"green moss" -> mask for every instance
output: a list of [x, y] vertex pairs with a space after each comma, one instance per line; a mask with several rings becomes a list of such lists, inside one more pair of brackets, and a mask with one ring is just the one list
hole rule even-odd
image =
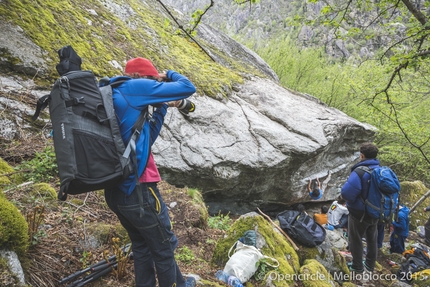
[[75, 197], [76, 198], [72, 198], [68, 201], [71, 201], [69, 202], [75, 205], [79, 206], [83, 204], [83, 200]]
[[1, 176], [1, 175], [8, 174], [14, 172], [14, 170], [10, 165], [9, 167], [8, 163], [1, 158], [0, 157], [0, 186], [10, 184], [11, 182], [8, 176]]
[[0, 197], [0, 249], [7, 249], [15, 251], [19, 257], [22, 257], [25, 253], [29, 245], [28, 231], [28, 227], [27, 223], [25, 219], [17, 208], [10, 202], [4, 197]]
[[198, 224], [194, 224], [196, 228], [197, 227], [204, 229], [208, 228], [208, 212], [201, 193], [196, 189], [194, 189], [190, 188], [189, 190], [188, 188], [188, 195], [192, 198], [193, 204], [199, 206], [199, 210], [200, 216]]
[[43, 197], [43, 198], [48, 200], [52, 200], [57, 198], [57, 193], [55, 189], [48, 184], [46, 183], [38, 183], [33, 185], [31, 191], [30, 190], [30, 195], [35, 196]]
[[375, 268], [373, 268], [377, 271], [381, 272], [383, 270], [383, 266], [378, 262], [376, 260], [375, 264]]
[[[223, 285], [210, 281], [206, 280], [202, 278], [198, 281], [203, 285], [200, 286], [210, 287], [224, 287], [227, 285], [223, 284]], [[198, 285], [199, 287], [200, 285], [200, 284]]]
[[89, 225], [85, 228], [87, 228], [87, 232], [96, 238], [101, 244], [105, 244], [109, 243], [108, 240], [110, 238], [112, 225], [111, 225], [98, 222]]
[[[320, 254], [318, 250], [318, 248], [314, 247], [313, 248], [302, 246], [301, 246], [299, 251], [297, 251], [298, 254], [300, 259], [300, 263], [303, 264], [304, 261], [308, 259], [314, 259], [318, 256], [320, 256]], [[323, 253], [322, 259], [323, 258], [325, 257]]]
[[[173, 69], [189, 77], [192, 82], [196, 85], [198, 93], [215, 97], [226, 96], [234, 83], [239, 83], [243, 82], [240, 72], [259, 74], [254, 67], [228, 58], [213, 46], [210, 53], [216, 53], [228, 63], [228, 68], [212, 61], [209, 57], [196, 43], [185, 37], [174, 32], [176, 28], [165, 24], [165, 19], [154, 9], [137, 0], [123, 1], [116, 1], [116, 4], [129, 11], [133, 10], [134, 14], [129, 16], [125, 22], [114, 16], [102, 2], [93, 0], [68, 2], [54, 1], [9, 0], [0, 2], [0, 14], [4, 21], [10, 22], [21, 27], [29, 38], [42, 49], [49, 68], [49, 74], [45, 78], [51, 80], [58, 77], [55, 66], [58, 62], [57, 50], [66, 45], [72, 45], [83, 60], [82, 68], [93, 71], [98, 76], [111, 76], [121, 74], [121, 70], [108, 63], [114, 59], [122, 65], [131, 57], [141, 56], [151, 59], [159, 70]], [[92, 16], [88, 10], [94, 10], [98, 16]], [[35, 78], [41, 82], [46, 82], [46, 79]], [[200, 38], [199, 43], [206, 44]]]
[[336, 265], [340, 267], [341, 272], [344, 274], [349, 274], [350, 272], [348, 267], [347, 264], [346, 258], [340, 254], [339, 253], [336, 249], [332, 249]]
[[426, 287], [430, 286], [430, 272], [427, 272], [430, 270], [423, 270], [423, 271], [412, 274], [412, 279], [413, 279], [411, 283], [414, 285], [412, 286]]
[[228, 260], [228, 252], [231, 246], [248, 230], [255, 230], [264, 237], [266, 244], [261, 251], [264, 255], [277, 259], [279, 263], [279, 266], [275, 272], [276, 273], [269, 278], [275, 278], [272, 276], [284, 276], [288, 274], [292, 276], [287, 276], [291, 280], [272, 280], [272, 284], [276, 286], [293, 286], [294, 283], [292, 274], [296, 274], [296, 270], [300, 269], [299, 258], [293, 248], [281, 234], [268, 222], [261, 215], [257, 215], [251, 216], [242, 217], [234, 222], [234, 223], [227, 232], [227, 236], [225, 238], [218, 241], [212, 258], [212, 263], [222, 268]]
[[[400, 201], [403, 205], [404, 204], [410, 208], [429, 190], [421, 181], [415, 181], [411, 182], [401, 182]], [[416, 230], [417, 226], [424, 225], [430, 215], [430, 213], [423, 211], [423, 208], [430, 205], [430, 198], [426, 198], [415, 210], [415, 211], [410, 214], [410, 230]]]
[[8, 65], [12, 66], [20, 63], [21, 62], [19, 58], [15, 57], [12, 56], [6, 49], [2, 48], [0, 50], [0, 58], [5, 59], [8, 61], [3, 61], [8, 63]]
[[120, 239], [120, 241], [126, 243], [126, 244], [131, 242], [131, 240], [130, 240], [127, 232], [125, 228], [119, 223], [115, 224], [113, 228], [114, 228], [115, 237], [121, 238]]
[[307, 259], [304, 263], [300, 270], [299, 275], [304, 287], [332, 287], [331, 280], [331, 276], [324, 267], [321, 263], [314, 259]]

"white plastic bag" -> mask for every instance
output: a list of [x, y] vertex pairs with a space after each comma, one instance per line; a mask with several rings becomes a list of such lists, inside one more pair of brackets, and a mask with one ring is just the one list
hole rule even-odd
[[[225, 272], [236, 277], [243, 283], [247, 282], [255, 273], [258, 270], [256, 265], [258, 261], [264, 258], [271, 259], [276, 264], [274, 265], [267, 264], [273, 267], [278, 267], [279, 263], [276, 259], [263, 255], [256, 247], [248, 245], [243, 244], [241, 241], [237, 241], [230, 249], [228, 254], [230, 259], [229, 259], [224, 268], [224, 272]], [[232, 250], [236, 246], [233, 256], [230, 256]]]

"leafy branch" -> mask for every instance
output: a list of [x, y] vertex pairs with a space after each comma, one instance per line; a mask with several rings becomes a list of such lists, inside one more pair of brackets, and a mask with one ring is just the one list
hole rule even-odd
[[[335, 28], [335, 34], [339, 33], [342, 22], [345, 29], [349, 31], [349, 35], [355, 36], [354, 32], [361, 31], [364, 36], [364, 31], [373, 26], [378, 22], [384, 23], [388, 19], [395, 19], [396, 23], [407, 15], [417, 20], [417, 22], [410, 21], [404, 36], [385, 48], [380, 58], [381, 63], [388, 59], [394, 64], [393, 69], [385, 85], [382, 90], [376, 91], [370, 101], [370, 105], [377, 111], [390, 120], [398, 129], [407, 143], [418, 151], [427, 163], [430, 163], [427, 151], [430, 138], [418, 139], [413, 138], [414, 133], [406, 128], [408, 121], [401, 118], [401, 110], [399, 104], [393, 99], [393, 95], [397, 95], [396, 87], [399, 87], [404, 80], [403, 75], [405, 70], [413, 68], [415, 73], [421, 68], [425, 68], [427, 64], [427, 60], [430, 55], [430, 49], [428, 48], [428, 42], [430, 35], [429, 31], [430, 26], [427, 18], [420, 10], [416, 4], [409, 0], [383, 1], [372, 3], [360, 0], [348, 0], [332, 5], [327, 4], [322, 10], [322, 14], [330, 18], [326, 23]], [[374, 16], [363, 27], [348, 29], [347, 25], [351, 24], [349, 17], [354, 8], [365, 8], [369, 11], [374, 12]], [[380, 110], [376, 104], [376, 99], [383, 94], [384, 101], [388, 106], [389, 113]], [[415, 49], [405, 53], [405, 47], [412, 47]]]
[[160, 4], [166, 11], [168, 14], [174, 21], [178, 26], [189, 38], [190, 39], [198, 45], [204, 53], [206, 53], [209, 57], [211, 59], [215, 62], [216, 62], [214, 58], [200, 45], [188, 31], [184, 28], [172, 14], [170, 11], [164, 4], [161, 0], [157, 0]]
[[205, 10], [203, 11], [199, 9], [197, 10], [192, 14], [193, 22], [192, 21], [193, 26], [188, 30], [189, 34], [193, 35], [195, 29], [200, 23], [202, 18], [209, 10], [214, 5], [214, 1], [212, 0], [211, 1], [211, 3], [205, 7]]

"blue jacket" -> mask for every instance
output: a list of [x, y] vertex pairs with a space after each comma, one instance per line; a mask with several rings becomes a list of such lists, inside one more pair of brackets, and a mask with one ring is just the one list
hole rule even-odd
[[397, 221], [393, 221], [394, 233], [404, 237], [407, 237], [409, 234], [409, 209], [405, 206], [401, 206], [397, 217]]
[[363, 202], [360, 198], [366, 199], [368, 194], [369, 186], [370, 174], [364, 171], [362, 178], [356, 173], [355, 169], [360, 166], [367, 166], [371, 168], [375, 168], [381, 165], [378, 159], [366, 159], [354, 165], [351, 169], [351, 173], [346, 182], [342, 187], [341, 192], [341, 196], [346, 200], [348, 209], [351, 214], [357, 215], [357, 212], [361, 212], [361, 215], [364, 210], [364, 206]]
[[[155, 80], [142, 78], [138, 79], [134, 79], [125, 76], [115, 77], [110, 79], [110, 83], [123, 79], [128, 80], [117, 87], [113, 88], [113, 102], [118, 121], [122, 139], [126, 146], [131, 136], [132, 128], [142, 110], [146, 109], [149, 105], [158, 106], [153, 114], [153, 121], [146, 121], [136, 144], [136, 151], [138, 171], [139, 178], [145, 170], [151, 147], [159, 133], [161, 129], [167, 109], [167, 104], [162, 103], [184, 99], [196, 92], [194, 85], [184, 76], [170, 69], [167, 73], [168, 82], [159, 82]], [[128, 196], [134, 190], [136, 183], [135, 175], [133, 174], [118, 187]]]
[[316, 196], [312, 193], [314, 192], [312, 191], [309, 193], [310, 197], [314, 200], [318, 200], [322, 198], [323, 194], [323, 192], [320, 188], [319, 191], [320, 192], [318, 196]]

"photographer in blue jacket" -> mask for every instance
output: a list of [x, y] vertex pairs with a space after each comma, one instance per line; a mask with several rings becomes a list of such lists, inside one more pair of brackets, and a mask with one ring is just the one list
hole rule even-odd
[[[183, 287], [195, 286], [196, 282], [193, 277], [183, 278], [174, 257], [174, 251], [178, 244], [178, 241], [172, 230], [167, 208], [156, 185], [162, 180], [151, 152], [151, 146], [159, 135], [168, 107], [185, 108], [189, 102], [183, 101], [197, 91], [194, 85], [184, 76], [172, 70], [159, 74], [149, 59], [141, 58], [135, 58], [128, 61], [125, 67], [125, 76], [111, 78], [108, 82], [125, 81], [118, 86], [113, 88], [113, 102], [119, 125], [122, 138], [126, 146], [130, 139], [133, 126], [141, 113], [146, 111], [149, 105], [153, 106], [152, 117], [147, 118], [136, 143], [137, 174], [138, 180], [133, 172], [126, 181], [117, 186], [105, 190], [106, 201], [111, 210], [115, 213], [124, 227], [127, 231], [132, 243], [136, 287], [155, 287], [157, 277], [159, 287], [168, 287], [172, 286]], [[138, 182], [140, 188], [136, 188]]]

